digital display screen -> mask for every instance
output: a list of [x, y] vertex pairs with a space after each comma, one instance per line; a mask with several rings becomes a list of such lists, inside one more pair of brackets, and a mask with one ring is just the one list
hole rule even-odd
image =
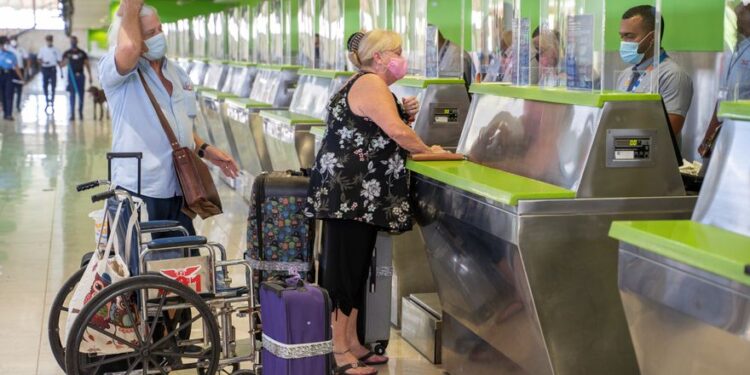
[[642, 138], [628, 137], [626, 138], [615, 138], [614, 143], [614, 159], [623, 161], [632, 160], [641, 160], [650, 158], [650, 154], [651, 138]]
[[433, 113], [433, 123], [438, 124], [453, 124], [458, 123], [459, 119], [459, 112], [458, 108], [454, 108], [436, 107]]

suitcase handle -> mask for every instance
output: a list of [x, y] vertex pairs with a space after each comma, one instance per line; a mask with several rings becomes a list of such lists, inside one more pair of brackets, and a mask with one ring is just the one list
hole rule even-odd
[[112, 159], [137, 159], [137, 194], [141, 196], [141, 169], [143, 154], [142, 152], [123, 152], [117, 153], [111, 152], [113, 153], [107, 153], [106, 155], [108, 162], [108, 179], [111, 183], [112, 179]]

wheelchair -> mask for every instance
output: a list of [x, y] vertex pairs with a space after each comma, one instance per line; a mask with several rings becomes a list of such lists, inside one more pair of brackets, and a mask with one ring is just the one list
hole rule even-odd
[[[135, 254], [128, 260], [132, 275], [102, 289], [84, 304], [67, 333], [64, 329], [70, 309], [68, 303], [86, 269], [85, 265], [69, 278], [58, 293], [51, 307], [48, 330], [50, 344], [54, 357], [67, 374], [160, 374], [179, 373], [253, 375], [261, 373], [259, 335], [260, 312], [253, 283], [253, 270], [246, 260], [227, 260], [225, 247], [200, 236], [190, 236], [176, 221], [160, 221], [140, 222], [136, 220], [133, 232]], [[92, 196], [92, 202], [108, 201], [137, 215], [146, 206], [125, 190], [112, 189]], [[250, 347], [249, 354], [238, 356], [234, 317], [247, 320]], [[244, 269], [244, 286], [228, 287], [232, 282], [228, 273], [230, 266]], [[119, 349], [114, 353], [104, 354], [96, 349], [96, 340], [104, 339]], [[144, 235], [164, 232], [179, 232], [181, 236], [145, 241]], [[78, 185], [77, 190], [82, 191], [109, 184], [108, 180], [100, 180]], [[157, 254], [183, 251], [185, 257], [162, 259]], [[251, 369], [239, 369], [244, 362]]]

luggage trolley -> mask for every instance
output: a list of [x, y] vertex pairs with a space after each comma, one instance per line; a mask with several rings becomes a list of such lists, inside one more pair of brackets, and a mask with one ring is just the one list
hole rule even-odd
[[[245, 260], [226, 260], [226, 251], [220, 244], [208, 242], [203, 236], [188, 236], [184, 228], [174, 221], [157, 221], [140, 223], [136, 221], [133, 231], [137, 255], [126, 259], [132, 276], [107, 286], [92, 297], [84, 304], [70, 329], [66, 341], [60, 324], [62, 315], [71, 312], [66, 305], [85, 271], [85, 267], [78, 271], [66, 282], [53, 303], [49, 325], [50, 343], [56, 359], [68, 374], [134, 373], [145, 374], [164, 374], [176, 371], [183, 373], [214, 374], [220, 372], [228, 374], [257, 374], [260, 367], [259, 348], [254, 339], [258, 335], [259, 307], [255, 302], [252, 269]], [[122, 210], [136, 213], [145, 208], [145, 204], [123, 189], [111, 188], [107, 191], [94, 195], [91, 202], [107, 200]], [[232, 319], [234, 314], [248, 318], [251, 350], [247, 356], [238, 356], [236, 352], [236, 339]], [[221, 288], [216, 279], [228, 286], [232, 282], [227, 276], [227, 267], [245, 267], [246, 285], [238, 288]], [[143, 244], [142, 235], [167, 231], [179, 231], [183, 236], [155, 239]], [[165, 251], [186, 250], [193, 256], [174, 259], [149, 259]], [[116, 345], [117, 350], [104, 353], [91, 340], [96, 336]], [[138, 158], [140, 175], [140, 153], [108, 154], [110, 165], [113, 158]], [[102, 180], [79, 185], [78, 192], [110, 183]], [[241, 362], [252, 362], [252, 370], [240, 370]], [[102, 255], [98, 248], [92, 258]]]

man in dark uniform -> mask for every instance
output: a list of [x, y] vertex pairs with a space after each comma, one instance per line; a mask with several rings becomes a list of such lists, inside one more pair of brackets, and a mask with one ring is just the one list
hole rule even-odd
[[85, 77], [83, 69], [86, 68], [89, 78], [89, 84], [91, 84], [92, 78], [88, 56], [86, 52], [78, 48], [78, 40], [76, 36], [71, 36], [70, 40], [71, 44], [71, 48], [63, 53], [63, 67], [67, 67], [68, 84], [67, 89], [69, 93], [70, 103], [70, 119], [72, 122], [75, 118], [74, 114], [76, 95], [79, 99], [79, 108], [78, 106], [79, 119], [83, 120], [83, 110], [85, 87]]

